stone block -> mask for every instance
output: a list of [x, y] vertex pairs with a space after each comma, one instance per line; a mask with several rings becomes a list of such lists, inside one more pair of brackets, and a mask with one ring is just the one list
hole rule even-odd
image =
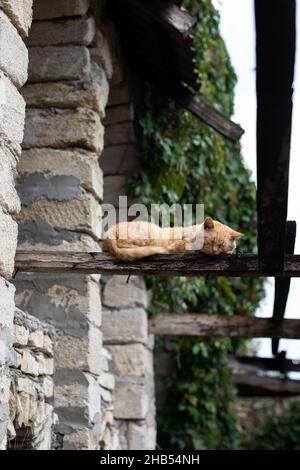
[[25, 129], [23, 148], [40, 147], [51, 147], [55, 148], [76, 147], [80, 147], [100, 153], [103, 148], [103, 139], [104, 129], [100, 121], [99, 115], [91, 109], [79, 108], [75, 110], [57, 110], [54, 112], [50, 110], [28, 109], [26, 114]]
[[4, 210], [10, 214], [14, 214], [20, 212], [20, 202], [15, 186], [15, 181], [16, 169], [15, 171], [16, 162], [15, 158], [13, 154], [5, 145], [1, 145], [0, 148], [0, 205]]
[[105, 372], [103, 372], [98, 378], [98, 382], [101, 386], [102, 387], [109, 390], [113, 390], [115, 385], [115, 379], [113, 375], [109, 373]]
[[25, 346], [28, 344], [29, 334], [29, 330], [25, 327], [21, 325], [15, 324], [14, 323], [13, 330], [13, 342], [14, 346]]
[[85, 78], [90, 72], [90, 59], [89, 50], [84, 46], [51, 46], [47, 47], [33, 47], [29, 48], [29, 63], [28, 78], [29, 82], [57, 81], [60, 80], [80, 80]]
[[48, 377], [44, 377], [42, 383], [42, 392], [45, 398], [52, 398], [54, 394], [54, 386], [53, 379], [52, 379]]
[[[102, 172], [99, 166], [97, 154], [78, 149], [70, 150], [60, 150], [48, 148], [35, 149], [24, 150], [18, 165], [18, 172], [19, 176], [18, 181], [19, 189], [19, 193], [22, 194], [22, 185], [25, 192], [32, 195], [32, 190], [36, 185], [32, 178], [37, 178], [37, 174], [42, 178], [38, 188], [40, 194], [45, 194], [49, 199], [49, 190], [46, 195], [41, 186], [49, 185], [55, 190], [55, 176], [61, 177], [58, 183], [68, 192], [68, 186], [70, 186], [70, 190], [78, 185], [93, 194], [98, 198], [101, 199], [103, 195], [103, 181]], [[55, 197], [59, 200], [58, 193]], [[64, 178], [65, 177], [72, 177], [72, 179]], [[81, 192], [79, 187], [79, 194]]]
[[44, 334], [42, 330], [35, 330], [37, 331], [32, 331], [29, 335], [28, 341], [28, 345], [33, 349], [35, 350], [39, 350], [43, 348], [44, 340]]
[[8, 374], [4, 374], [2, 369], [0, 377], [1, 396], [0, 413], [0, 450], [6, 449], [7, 441], [7, 427], [9, 419], [9, 409], [8, 405], [9, 397], [9, 392], [10, 380]]
[[63, 437], [63, 450], [91, 450], [96, 448], [92, 436], [92, 431], [89, 429], [80, 429], [82, 430], [77, 430], [69, 434], [65, 434]]
[[[60, 202], [53, 200], [49, 201], [46, 197], [42, 196], [35, 201], [31, 206], [24, 206], [23, 210], [16, 218], [19, 223], [22, 222], [23, 224], [28, 221], [37, 220], [42, 221], [51, 226], [60, 229], [75, 231], [83, 231], [88, 233], [97, 240], [101, 237], [101, 207], [96, 199], [90, 193], [86, 193], [79, 197], [67, 202]], [[14, 251], [11, 255], [14, 256]], [[0, 222], [1, 225], [1, 217]]]
[[10, 354], [10, 358], [9, 367], [15, 368], [16, 369], [20, 367], [22, 362], [22, 352], [13, 348]]
[[145, 418], [149, 408], [149, 399], [147, 391], [146, 385], [141, 383], [133, 383], [117, 379], [116, 382], [116, 386], [114, 392], [114, 415], [116, 419], [126, 419], [132, 420]]
[[105, 176], [106, 175], [125, 174], [129, 172], [139, 168], [140, 163], [137, 157], [137, 152], [135, 144], [126, 144], [124, 145], [116, 145], [105, 147], [103, 152], [101, 155], [99, 162], [103, 172]]
[[100, 375], [101, 371], [101, 367], [100, 356], [102, 344], [102, 333], [98, 328], [92, 325], [89, 325], [89, 329], [84, 336], [80, 338], [66, 335], [61, 336], [58, 340], [57, 347], [55, 353], [56, 363], [58, 367], [63, 368], [72, 369], [76, 368], [80, 370]]
[[36, 393], [35, 382], [31, 379], [25, 376], [23, 376], [17, 378], [17, 383], [16, 381], [17, 386], [16, 388], [18, 393], [23, 392], [32, 396], [36, 396]]
[[44, 352], [51, 357], [53, 356], [53, 343], [51, 339], [48, 334], [44, 334], [43, 339], [43, 345], [41, 349]]
[[128, 426], [128, 450], [155, 450], [156, 446], [156, 431], [155, 426], [149, 427], [145, 421], [137, 422], [130, 422]]
[[10, 331], [13, 327], [13, 323], [15, 306], [14, 301], [15, 287], [7, 281], [0, 276], [0, 296], [1, 300], [0, 305], [0, 328], [4, 328], [7, 327]]
[[126, 103], [128, 104], [123, 104], [118, 106], [108, 107], [106, 110], [106, 115], [104, 120], [103, 123], [105, 126], [109, 126], [115, 124], [124, 122], [133, 121], [134, 119], [134, 111], [133, 104], [131, 103]]
[[90, 5], [90, 0], [63, 0], [65, 1], [57, 0], [39, 0], [34, 2], [33, 9], [33, 15], [34, 19], [38, 20], [42, 20], [52, 18], [85, 15]]
[[3, 212], [0, 207], [0, 276], [9, 278], [13, 274], [15, 253], [17, 245], [17, 236], [18, 228], [16, 223], [11, 216]]
[[112, 364], [112, 370], [116, 375], [121, 376], [134, 376], [143, 377], [147, 375], [153, 375], [153, 366], [152, 353], [144, 345], [140, 344], [128, 344], [126, 345], [112, 345], [107, 347], [112, 355], [113, 359]]
[[53, 375], [54, 371], [54, 362], [53, 358], [46, 357], [42, 354], [37, 354], [36, 359], [38, 363], [38, 374], [41, 375]]
[[29, 38], [25, 42], [27, 46], [48, 46], [65, 44], [88, 45], [91, 43], [94, 37], [96, 28], [94, 19], [91, 15], [90, 17], [79, 17], [68, 19], [64, 18], [60, 20], [52, 21], [38, 21], [33, 22], [30, 32]]
[[136, 142], [133, 122], [129, 121], [130, 122], [124, 122], [111, 125], [106, 127], [105, 138], [105, 146], [117, 145], [126, 144], [131, 144]]
[[39, 375], [39, 364], [37, 360], [33, 354], [28, 350], [24, 350], [22, 360], [21, 368], [22, 372], [32, 375], [37, 376]]
[[[36, 315], [39, 319], [52, 325], [56, 328], [65, 332], [67, 335], [76, 336], [80, 339], [88, 333], [89, 325], [89, 321], [96, 325], [101, 326], [101, 305], [99, 289], [99, 284], [93, 280], [92, 276], [75, 274], [62, 275], [58, 276], [55, 274], [26, 274], [20, 275], [16, 281], [17, 290], [16, 303], [23, 309]], [[101, 347], [98, 354], [101, 358]]]
[[102, 331], [103, 331], [104, 344], [125, 344], [123, 343], [133, 342], [147, 344], [147, 331], [148, 327], [147, 320], [147, 315], [145, 310], [141, 308], [134, 308], [136, 309], [113, 310], [109, 311], [104, 309], [103, 313]]
[[126, 189], [125, 187], [126, 179], [124, 175], [114, 175], [110, 176], [104, 176], [103, 203], [106, 204], [111, 204], [116, 207], [119, 207], [119, 196], [126, 195]]
[[40, 108], [46, 107], [67, 108], [89, 108], [99, 113], [102, 119], [105, 115], [105, 109], [108, 98], [108, 85], [106, 77], [104, 73], [97, 74], [98, 81], [92, 80], [76, 82], [51, 82], [26, 84], [22, 90], [22, 94], [28, 106]]
[[32, 18], [32, 6], [33, 0], [20, 0], [16, 1], [8, 0], [0, 0], [0, 7], [6, 14], [10, 19], [15, 27], [17, 28], [19, 32], [23, 37], [27, 35], [31, 24]]
[[129, 282], [127, 282], [128, 276], [112, 276], [105, 285], [103, 292], [103, 305], [114, 308], [127, 308], [139, 306], [144, 308], [148, 308], [148, 298], [144, 279], [139, 276], [131, 276]]
[[0, 137], [13, 145], [13, 147], [19, 150], [23, 139], [24, 124], [25, 116], [25, 102], [23, 98], [11, 81], [2, 73], [0, 73]]
[[4, 12], [0, 10], [0, 48], [1, 52], [0, 61], [0, 70], [5, 73], [18, 88], [24, 85], [27, 79], [28, 57], [28, 51], [18, 32]]
[[100, 399], [100, 388], [94, 377], [89, 374], [76, 370], [70, 370], [60, 369], [56, 372], [55, 379], [55, 404], [60, 423], [57, 428], [63, 432], [68, 432], [77, 428], [87, 427], [91, 427], [93, 423], [100, 419], [101, 406]]

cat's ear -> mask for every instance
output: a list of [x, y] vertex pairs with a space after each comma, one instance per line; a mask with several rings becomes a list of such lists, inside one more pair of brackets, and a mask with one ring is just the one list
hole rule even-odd
[[214, 227], [214, 223], [212, 218], [210, 217], [206, 217], [204, 221], [204, 229], [213, 229]]
[[231, 230], [230, 235], [233, 239], [237, 239], [243, 236], [244, 234], [240, 232], [234, 231], [236, 230]]

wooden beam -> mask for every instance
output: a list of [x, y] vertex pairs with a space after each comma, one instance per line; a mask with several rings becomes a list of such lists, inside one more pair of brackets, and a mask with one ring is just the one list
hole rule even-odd
[[210, 126], [225, 137], [233, 141], [237, 140], [243, 135], [244, 131], [240, 126], [232, 121], [216, 110], [204, 100], [190, 91], [184, 86], [179, 84], [178, 86], [168, 87], [169, 93], [175, 100], [180, 105], [188, 110], [202, 121]]
[[258, 257], [252, 254], [216, 256], [212, 257], [197, 253], [192, 253], [153, 256], [139, 260], [127, 262], [119, 260], [107, 253], [68, 252], [20, 250], [16, 252], [15, 263], [15, 269], [22, 272], [65, 272], [97, 274], [129, 274], [169, 276], [209, 276], [247, 277], [272, 276], [277, 275], [281, 277], [300, 277], [300, 255], [286, 255], [284, 271], [279, 273], [263, 271], [259, 268]]
[[110, 3], [109, 7], [113, 15], [117, 14], [121, 11], [127, 11], [133, 16], [137, 16], [146, 20], [151, 20], [161, 25], [168, 30], [175, 33], [180, 34], [185, 37], [191, 32], [194, 27], [196, 22], [196, 18], [191, 16], [188, 12], [181, 9], [170, 0], [156, 0], [154, 3], [153, 0], [110, 0]]
[[240, 374], [234, 374], [232, 378], [233, 382], [238, 388], [239, 395], [246, 396], [287, 396], [300, 395], [300, 381], [296, 380], [277, 378], [273, 377], [252, 375]]
[[300, 361], [297, 362], [290, 359], [286, 359], [279, 355], [274, 358], [250, 356], [230, 356], [229, 362], [230, 368], [237, 371], [241, 370], [252, 371], [254, 372], [259, 371], [278, 371], [282, 373], [292, 372], [290, 371], [300, 372]]
[[[275, 291], [273, 311], [273, 320], [276, 322], [280, 322], [284, 317], [290, 286], [290, 278], [280, 279], [282, 278], [275, 277]], [[289, 254], [293, 254], [294, 252], [296, 233], [296, 221], [288, 221], [286, 224], [285, 247], [285, 253]], [[272, 339], [272, 354], [275, 355], [278, 353], [279, 339]]]
[[149, 320], [149, 333], [158, 335], [199, 336], [234, 337], [270, 337], [274, 338], [283, 337], [300, 339], [300, 320], [285, 320], [279, 324], [274, 323], [271, 318], [262, 318], [233, 315], [234, 316], [221, 315], [195, 314], [185, 313], [183, 314], [163, 314], [155, 316]]
[[295, 0], [255, 0], [256, 36], [256, 78], [257, 100], [257, 201], [258, 223], [258, 247], [261, 269], [280, 271], [284, 265], [285, 226], [287, 214], [290, 144], [291, 128], [293, 82], [295, 55]]

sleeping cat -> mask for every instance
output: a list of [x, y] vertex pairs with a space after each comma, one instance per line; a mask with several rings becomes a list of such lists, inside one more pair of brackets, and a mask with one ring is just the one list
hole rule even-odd
[[[206, 217], [203, 224], [184, 227], [162, 228], [153, 223], [140, 221], [122, 222], [111, 227], [106, 234], [103, 244], [103, 250], [111, 253], [121, 260], [133, 260], [157, 254], [180, 253], [195, 250], [210, 255], [217, 255], [221, 253], [232, 253], [236, 247], [236, 240], [242, 236], [243, 234], [234, 230], [210, 217]], [[201, 244], [197, 246], [197, 240], [201, 239], [200, 230], [204, 237]]]

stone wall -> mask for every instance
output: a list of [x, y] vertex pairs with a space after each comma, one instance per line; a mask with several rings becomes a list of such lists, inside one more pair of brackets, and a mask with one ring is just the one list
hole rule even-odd
[[246, 442], [247, 443], [251, 442], [255, 435], [258, 429], [260, 429], [267, 419], [273, 416], [280, 416], [287, 410], [292, 402], [297, 401], [299, 402], [299, 397], [239, 397], [234, 401], [234, 406], [240, 431], [242, 432]]
[[[23, 208], [17, 218], [19, 225], [19, 247], [33, 250], [100, 251], [101, 226], [102, 174], [98, 164], [98, 158], [102, 151], [104, 128], [102, 123], [109, 91], [108, 79], [112, 73], [106, 69], [110, 61], [109, 52], [102, 34], [96, 24], [95, 16], [88, 0], [66, 1], [54, 1], [34, 0], [34, 20], [27, 43], [29, 54], [29, 80], [22, 92], [27, 105], [25, 131], [22, 156], [18, 168], [18, 188]], [[58, 419], [55, 428], [54, 448], [71, 449], [97, 449], [104, 446], [109, 447], [106, 429], [114, 428], [111, 418], [101, 409], [104, 402], [110, 405], [106, 395], [111, 393], [103, 383], [107, 373], [106, 361], [102, 345], [99, 276], [92, 275], [18, 274], [16, 281], [17, 294], [16, 301], [20, 307], [55, 327], [58, 333], [57, 344], [55, 351], [54, 404]], [[111, 445], [116, 446], [116, 433], [112, 433]], [[102, 418], [110, 421], [107, 426], [102, 423]]]
[[[115, 375], [114, 414], [119, 431], [120, 449], [143, 450], [155, 449], [156, 438], [153, 359], [154, 339], [152, 335], [148, 335], [147, 310], [149, 303], [149, 298], [143, 277], [131, 276], [128, 281], [127, 276], [104, 276], [102, 280], [103, 327], [103, 341], [112, 357], [112, 371]], [[136, 82], [123, 65], [121, 50], [117, 36], [112, 29], [108, 35], [113, 55], [115, 74], [112, 79], [108, 105], [106, 110], [105, 125], [105, 146], [104, 151], [100, 158], [100, 162], [104, 175], [104, 202], [119, 207], [119, 195], [126, 195], [126, 177], [130, 172], [138, 167], [136, 140], [134, 129], [134, 119], [135, 103], [138, 93]]]
[[[134, 103], [130, 89], [133, 85], [132, 77], [128, 77], [123, 64], [118, 37], [112, 25], [102, 18], [102, 2], [94, 0], [34, 0], [34, 18], [28, 39], [26, 38], [31, 21], [31, 0], [0, 0], [0, 109], [2, 113], [0, 127], [0, 285], [0, 448], [10, 448], [57, 449], [155, 449], [155, 412], [152, 357], [153, 339], [147, 332], [148, 296], [143, 278], [133, 276], [127, 284], [125, 277], [104, 278], [100, 286], [100, 277], [95, 275], [17, 274], [14, 280], [15, 288], [8, 280], [12, 277], [19, 224], [18, 248], [32, 250], [99, 251], [101, 244], [101, 202], [111, 202], [118, 206], [118, 195], [125, 195], [125, 176], [138, 165], [134, 127]], [[102, 318], [101, 288], [103, 292], [103, 323]], [[26, 101], [25, 132], [23, 136]]]
[[31, 23], [32, 13], [32, 0], [0, 0], [0, 398], [0, 449], [6, 448], [8, 419], [8, 403], [10, 380], [8, 365], [12, 347], [12, 335], [14, 312], [14, 288], [9, 281], [13, 271], [15, 253], [17, 242], [17, 225], [13, 218], [20, 211], [20, 203], [14, 185], [14, 180], [16, 172], [16, 165], [21, 153], [25, 112], [25, 103], [19, 91], [26, 81], [27, 77], [28, 55], [24, 41]]
[[55, 338], [55, 333], [54, 329], [16, 308], [14, 319], [13, 332], [13, 348], [10, 360], [10, 373], [11, 379], [9, 395], [9, 409], [8, 442], [7, 447], [13, 449], [27, 449], [46, 450], [51, 448], [52, 434], [52, 428], [54, 420], [53, 407], [53, 381], [54, 365], [53, 354]]

